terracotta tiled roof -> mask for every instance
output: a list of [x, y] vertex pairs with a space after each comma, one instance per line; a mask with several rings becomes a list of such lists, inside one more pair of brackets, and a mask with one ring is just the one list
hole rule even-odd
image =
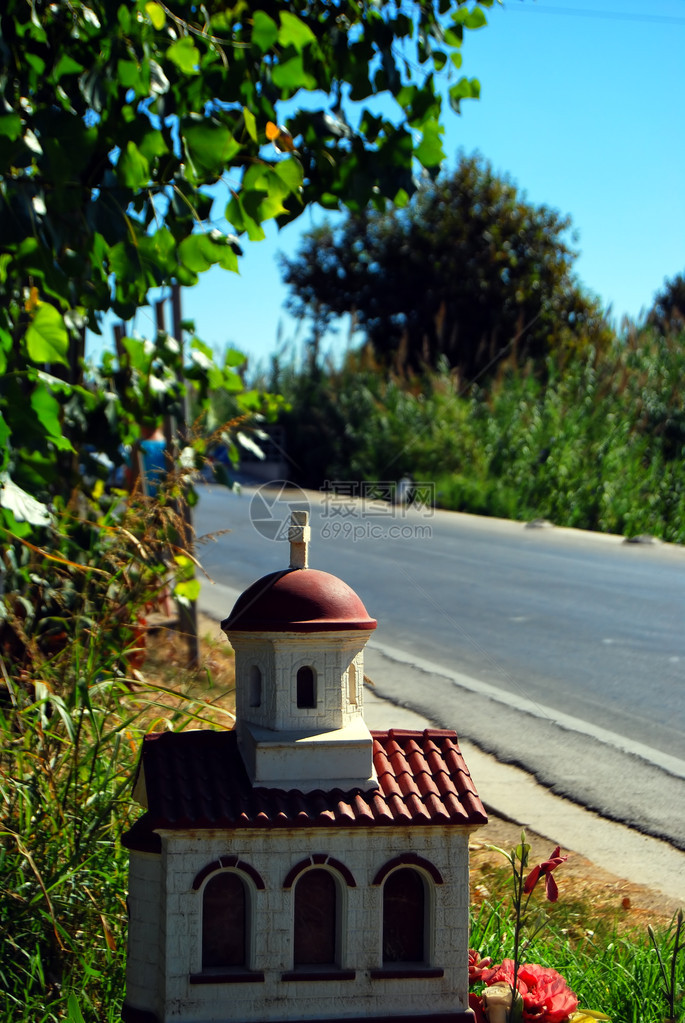
[[155, 829], [278, 827], [453, 825], [471, 826], [486, 823], [487, 816], [458, 747], [456, 732], [445, 730], [429, 729], [422, 731], [372, 731], [374, 761], [380, 788], [370, 791], [319, 790], [307, 793], [251, 786], [238, 750], [235, 731], [194, 731], [148, 735], [144, 741], [141, 761], [148, 811], [123, 840], [125, 845], [140, 848]]

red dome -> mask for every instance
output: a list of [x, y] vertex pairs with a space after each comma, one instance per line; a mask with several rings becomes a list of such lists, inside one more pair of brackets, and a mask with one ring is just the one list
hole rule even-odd
[[358, 630], [372, 630], [376, 628], [376, 620], [370, 618], [361, 600], [349, 586], [334, 575], [314, 569], [289, 569], [268, 574], [257, 581], [241, 594], [228, 617], [221, 624], [223, 631], [295, 631], [304, 632]]

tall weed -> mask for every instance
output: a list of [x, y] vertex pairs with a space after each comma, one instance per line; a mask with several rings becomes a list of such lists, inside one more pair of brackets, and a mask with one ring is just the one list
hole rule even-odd
[[396, 480], [408, 474], [419, 480], [434, 480], [440, 507], [521, 520], [545, 518], [559, 525], [631, 535], [649, 533], [672, 542], [685, 542], [685, 335], [662, 335], [646, 327], [632, 330], [599, 353], [589, 346], [560, 365], [550, 356], [544, 373], [508, 368], [488, 388], [466, 387], [447, 369], [406, 378], [390, 374], [364, 357], [349, 356], [343, 367], [285, 373], [281, 380], [291, 407], [288, 417], [288, 450], [293, 456], [293, 478], [315, 488], [327, 479]]
[[[592, 904], [573, 902], [565, 906], [562, 901], [555, 908], [551, 923], [526, 945], [525, 961], [552, 968], [560, 973], [578, 997], [579, 1006], [599, 1011], [610, 1017], [612, 1023], [663, 1023], [666, 1016], [665, 1003], [661, 995], [662, 977], [658, 955], [646, 932], [634, 931], [620, 935], [605, 921], [594, 917]], [[490, 957], [496, 962], [513, 956], [514, 924], [510, 901], [496, 897], [472, 909], [470, 943], [484, 957]], [[679, 993], [676, 1020], [683, 1019], [685, 983], [685, 960], [681, 954], [675, 961], [675, 985]], [[673, 946], [674, 927], [658, 932], [656, 940], [668, 956]]]
[[146, 682], [139, 670], [145, 637], [144, 619], [165, 586], [170, 552], [177, 553], [181, 528], [163, 498], [155, 502], [135, 499], [106, 515], [95, 506], [64, 509], [40, 548], [11, 537], [3, 553], [6, 582], [0, 622], [0, 775], [0, 953], [0, 1023], [78, 1020], [77, 1009], [88, 1023], [118, 1021], [123, 992], [125, 904], [127, 860], [117, 841], [132, 820], [131, 787], [142, 733], [153, 725], [179, 728], [204, 713], [204, 706]]

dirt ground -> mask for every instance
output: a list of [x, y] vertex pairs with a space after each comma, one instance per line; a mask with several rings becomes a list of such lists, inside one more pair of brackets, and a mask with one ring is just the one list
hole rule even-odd
[[[635, 929], [646, 931], [648, 923], [656, 928], [668, 926], [681, 905], [677, 900], [603, 870], [578, 853], [562, 848], [562, 854], [568, 854], [568, 860], [557, 869], [554, 876], [559, 888], [559, 902], [572, 901], [591, 907], [592, 920], [584, 919], [585, 927], [592, 928], [594, 919], [600, 919], [611, 928], [614, 924], [619, 932]], [[470, 848], [472, 902], [480, 903], [491, 894], [493, 886], [502, 895], [503, 878], [509, 874], [510, 868], [502, 856], [488, 848], [494, 845], [509, 851], [521, 841], [521, 826], [490, 815], [489, 823], [473, 837]], [[525, 840], [531, 845], [530, 866], [543, 861], [552, 853], [550, 840], [527, 830]]]
[[[142, 675], [203, 699], [209, 704], [223, 709], [215, 715], [206, 706], [202, 712], [224, 726], [227, 720], [223, 711], [234, 709], [233, 686], [233, 652], [217, 622], [207, 616], [198, 615], [198, 632], [200, 643], [200, 670], [189, 674], [184, 668], [187, 646], [180, 637], [163, 622], [150, 629]], [[560, 892], [559, 901], [571, 900], [584, 906], [583, 917], [587, 918], [587, 907], [591, 906], [592, 916], [622, 931], [632, 929], [646, 930], [647, 925], [667, 926], [680, 906], [677, 901], [643, 886], [630, 882], [597, 867], [588, 859], [572, 851], [562, 849], [562, 853], [568, 853], [568, 859], [555, 873]], [[473, 836], [471, 843], [471, 902], [479, 903], [493, 895], [504, 896], [508, 890], [506, 881], [510, 869], [502, 856], [489, 847], [495, 845], [508, 851], [520, 842], [521, 830], [519, 825], [491, 815], [488, 825]], [[546, 860], [552, 851], [549, 840], [527, 830], [526, 839], [531, 846], [530, 865]], [[584, 926], [592, 928], [592, 922], [585, 919]]]

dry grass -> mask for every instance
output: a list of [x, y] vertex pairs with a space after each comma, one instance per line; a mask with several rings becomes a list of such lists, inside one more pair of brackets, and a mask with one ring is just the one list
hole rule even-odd
[[186, 668], [187, 645], [184, 637], [167, 623], [149, 622], [144, 642], [144, 660], [136, 675], [142, 689], [147, 684], [160, 688], [156, 695], [153, 708], [146, 716], [151, 730], [167, 727], [176, 714], [183, 718], [190, 713], [198, 714], [194, 727], [210, 724], [219, 727], [231, 727], [235, 710], [234, 671], [234, 656], [232, 648], [217, 622], [203, 615], [198, 615], [199, 667], [193, 671]]
[[[568, 852], [568, 860], [554, 873], [559, 889], [559, 907], [565, 912], [577, 915], [582, 928], [613, 930], [623, 933], [636, 930], [646, 933], [647, 925], [668, 927], [680, 905], [677, 900], [603, 870], [578, 853]], [[509, 896], [511, 869], [502, 856], [489, 847], [495, 845], [508, 851], [520, 842], [521, 826], [491, 815], [488, 825], [474, 835], [471, 844], [471, 902], [476, 905], [492, 898]], [[531, 844], [530, 866], [547, 859], [553, 848], [548, 839], [526, 829], [526, 841]], [[545, 902], [545, 909], [556, 913], [556, 907]]]

